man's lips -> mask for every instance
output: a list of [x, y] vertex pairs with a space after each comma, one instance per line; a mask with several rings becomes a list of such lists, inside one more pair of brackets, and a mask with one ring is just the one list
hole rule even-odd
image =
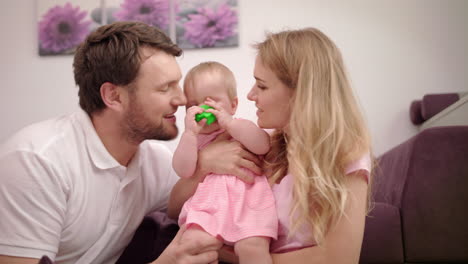
[[171, 114], [166, 115], [165, 114], [164, 119], [175, 122], [176, 120], [175, 113], [171, 113]]

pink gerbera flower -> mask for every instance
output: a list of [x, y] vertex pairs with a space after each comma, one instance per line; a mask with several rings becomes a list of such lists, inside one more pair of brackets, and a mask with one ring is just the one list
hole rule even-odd
[[225, 4], [218, 6], [217, 10], [209, 8], [198, 8], [197, 13], [188, 15], [189, 21], [183, 24], [185, 29], [184, 37], [191, 43], [198, 47], [212, 47], [216, 42], [224, 40], [236, 34], [235, 31], [235, 27], [238, 23], [235, 11], [229, 6]]
[[119, 11], [114, 15], [117, 20], [124, 21], [138, 21], [143, 22], [149, 25], [157, 27], [164, 30], [168, 29], [169, 19], [169, 0], [124, 0]]
[[67, 3], [63, 6], [55, 6], [50, 8], [39, 23], [39, 44], [41, 49], [47, 52], [59, 53], [72, 48], [76, 46], [82, 42], [90, 31], [91, 20], [84, 20], [87, 14], [86, 10], [81, 12], [79, 7], [73, 8], [70, 3]]

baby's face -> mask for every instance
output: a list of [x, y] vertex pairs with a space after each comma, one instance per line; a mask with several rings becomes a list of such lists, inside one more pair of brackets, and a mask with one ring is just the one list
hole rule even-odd
[[234, 116], [236, 110], [237, 104], [237, 100], [229, 98], [228, 90], [224, 83], [222, 77], [218, 76], [220, 74], [208, 73], [193, 77], [193, 83], [185, 88], [184, 92], [187, 98], [187, 102], [186, 109], [190, 108], [191, 106], [204, 104], [208, 97], [221, 104], [225, 111]]

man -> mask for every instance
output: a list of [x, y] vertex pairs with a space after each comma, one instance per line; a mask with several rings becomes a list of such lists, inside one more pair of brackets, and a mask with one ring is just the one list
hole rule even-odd
[[[36, 263], [44, 255], [59, 263], [115, 263], [145, 215], [153, 211], [166, 209], [171, 189], [178, 179], [171, 167], [172, 154], [162, 145], [148, 139], [170, 140], [176, 137], [178, 132], [174, 115], [178, 107], [185, 104], [186, 100], [179, 86], [181, 72], [175, 58], [183, 52], [163, 33], [157, 29], [138, 22], [119, 22], [101, 27], [91, 34], [77, 50], [73, 63], [76, 84], [79, 88], [79, 101], [82, 111], [66, 116], [34, 124], [21, 130], [0, 147], [0, 205], [2, 212], [0, 223], [0, 263]], [[200, 168], [195, 178], [200, 180], [203, 174], [209, 172], [240, 170], [240, 166], [247, 166], [258, 171], [255, 159], [238, 146], [226, 142], [200, 153]], [[192, 242], [181, 241], [179, 233], [155, 263], [208, 263], [217, 260], [217, 239]], [[189, 182], [187, 186], [197, 183]]]

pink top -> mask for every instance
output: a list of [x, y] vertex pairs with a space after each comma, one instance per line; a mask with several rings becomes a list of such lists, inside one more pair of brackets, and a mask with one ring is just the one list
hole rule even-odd
[[[278, 239], [273, 241], [272, 240], [270, 251], [276, 253], [281, 253], [308, 247], [314, 246], [316, 242], [308, 240], [312, 231], [305, 225], [298, 229], [293, 236], [288, 238], [289, 231], [291, 227], [290, 219], [289, 215], [291, 207], [292, 199], [293, 177], [289, 173], [278, 184], [274, 184], [272, 188], [275, 198], [279, 224], [278, 227]], [[348, 174], [361, 170], [365, 171], [366, 181], [369, 182], [369, 177], [371, 166], [370, 154], [367, 154], [357, 161], [346, 167], [346, 174]]]

